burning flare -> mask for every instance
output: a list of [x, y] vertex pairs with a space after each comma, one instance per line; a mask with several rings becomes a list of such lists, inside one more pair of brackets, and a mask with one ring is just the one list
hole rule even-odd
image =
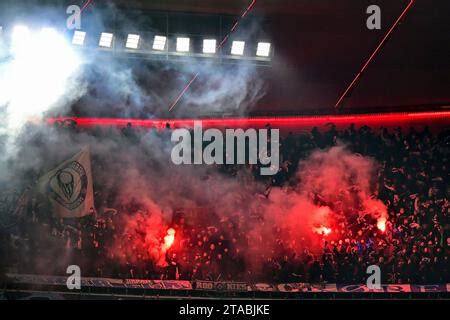
[[169, 228], [167, 231], [167, 235], [164, 238], [164, 247], [166, 250], [171, 249], [169, 248], [173, 245], [175, 238], [175, 233], [176, 233], [174, 229], [173, 228]]
[[318, 234], [321, 235], [326, 236], [332, 232], [332, 229], [330, 228], [328, 228], [324, 226], [321, 226], [317, 228], [313, 228], [313, 231]]
[[380, 231], [384, 233], [386, 229], [386, 220], [388, 220], [384, 217], [380, 217], [377, 222], [377, 227]]

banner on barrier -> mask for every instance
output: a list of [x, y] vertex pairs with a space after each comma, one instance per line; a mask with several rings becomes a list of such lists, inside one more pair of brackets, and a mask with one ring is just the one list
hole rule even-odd
[[226, 291], [250, 291], [248, 290], [248, 286], [246, 283], [236, 282], [223, 282], [201, 281], [195, 281], [195, 288], [199, 290], [205, 290]]
[[[130, 288], [164, 290], [204, 290], [217, 291], [240, 292], [252, 291], [261, 292], [325, 292], [348, 293], [365, 293], [374, 292], [397, 293], [426, 292], [450, 292], [450, 284], [429, 284], [427, 285], [393, 284], [382, 285], [382, 288], [378, 290], [370, 289], [365, 285], [359, 284], [325, 284], [291, 283], [277, 284], [261, 283], [249, 284], [241, 282], [187, 281], [165, 280], [151, 280], [119, 279], [84, 277], [81, 281], [81, 285], [87, 287], [108, 288]], [[16, 283], [36, 285], [65, 286], [68, 277], [60, 276], [49, 276], [18, 274], [6, 274], [12, 283]]]

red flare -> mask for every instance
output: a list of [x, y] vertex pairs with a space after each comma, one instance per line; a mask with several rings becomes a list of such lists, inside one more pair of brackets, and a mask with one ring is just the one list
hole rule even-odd
[[326, 226], [320, 226], [322, 227], [314, 228], [313, 227], [313, 231], [318, 234], [321, 235], [325, 236], [329, 235], [332, 231], [332, 229], [330, 228], [324, 227]]
[[382, 217], [378, 219], [377, 223], [377, 227], [380, 231], [384, 233], [386, 229], [386, 218]]
[[175, 233], [176, 233], [174, 229], [172, 228], [171, 228], [167, 230], [167, 234], [164, 238], [164, 246], [166, 250], [171, 249], [169, 248], [173, 245], [175, 238]]

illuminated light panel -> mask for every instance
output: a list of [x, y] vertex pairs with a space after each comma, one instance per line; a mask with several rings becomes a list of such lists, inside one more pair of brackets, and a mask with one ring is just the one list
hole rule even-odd
[[126, 44], [126, 48], [133, 49], [138, 49], [139, 46], [140, 36], [136, 34], [129, 34], [127, 38]]
[[112, 45], [113, 38], [113, 34], [112, 33], [108, 33], [102, 32], [101, 35], [99, 43], [100, 48], [101, 47], [105, 47], [110, 48]]
[[274, 127], [293, 126], [304, 126], [311, 127], [325, 125], [331, 122], [337, 125], [348, 125], [352, 123], [358, 124], [383, 123], [390, 123], [394, 125], [401, 123], [407, 123], [417, 121], [446, 121], [450, 120], [450, 111], [442, 111], [434, 112], [409, 113], [364, 114], [360, 115], [321, 116], [271, 117], [239, 118], [220, 118], [198, 119], [123, 119], [101, 118], [51, 118], [47, 120], [49, 124], [70, 119], [76, 121], [80, 127], [110, 126], [125, 126], [129, 123], [137, 127], [147, 127], [164, 128], [168, 122], [172, 128], [181, 127], [192, 127], [195, 121], [201, 121], [204, 127], [224, 128], [231, 127], [263, 127], [269, 123]]
[[76, 30], [78, 31], [75, 31], [73, 36], [72, 43], [72, 44], [82, 46], [84, 45], [85, 38], [86, 36], [86, 32], [80, 31]]
[[243, 41], [233, 41], [231, 50], [231, 54], [234, 55], [243, 55], [244, 53], [245, 46], [245, 42]]
[[190, 39], [188, 38], [182, 37], [178, 37], [177, 40], [176, 47], [176, 51], [181, 52], [189, 52], [190, 43]]
[[217, 41], [214, 39], [204, 39], [203, 42], [203, 53], [208, 54], [214, 54], [216, 53], [216, 49], [217, 45], [216, 46]]
[[153, 50], [164, 51], [166, 46], [167, 38], [164, 36], [160, 36], [156, 35], [154, 38], [153, 46]]
[[269, 57], [270, 53], [271, 44], [266, 42], [260, 42], [257, 47], [257, 51], [256, 55], [260, 57]]

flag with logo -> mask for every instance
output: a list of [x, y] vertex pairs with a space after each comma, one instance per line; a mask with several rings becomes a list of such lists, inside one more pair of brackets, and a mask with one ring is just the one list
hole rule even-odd
[[54, 214], [63, 218], [75, 218], [82, 217], [90, 213], [90, 209], [94, 208], [93, 189], [93, 185], [91, 171], [90, 154], [87, 147], [70, 159], [62, 163], [56, 168], [39, 179], [38, 186], [40, 192], [47, 196], [52, 205]]

